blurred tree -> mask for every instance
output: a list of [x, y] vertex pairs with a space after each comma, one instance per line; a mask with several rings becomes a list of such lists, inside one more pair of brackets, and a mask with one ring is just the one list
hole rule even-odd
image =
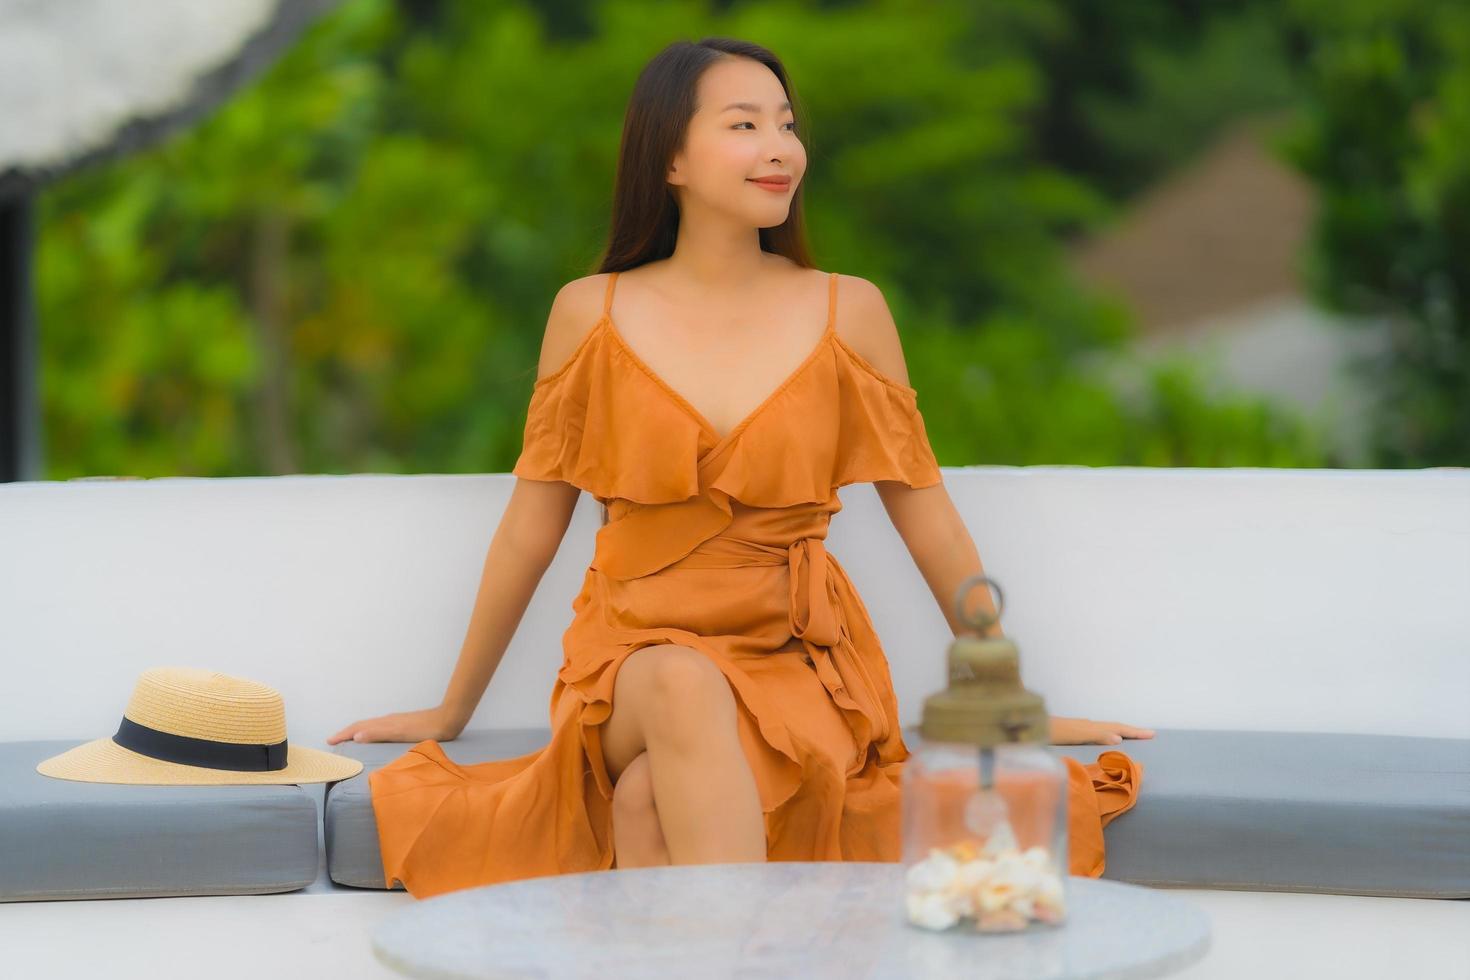
[[1180, 0], [1169, 3], [1120, 3], [1097, 0], [1040, 3], [1028, 2], [979, 4], [974, 11], [994, 10], [975, 36], [998, 37], [1006, 48], [1034, 63], [1046, 82], [1045, 92], [1028, 113], [1035, 132], [1037, 157], [1089, 181], [1111, 199], [1125, 199], [1143, 190], [1164, 172], [1183, 163], [1235, 118], [1294, 104], [1298, 96], [1289, 69], [1290, 58], [1275, 5], [1268, 0]]
[[1319, 300], [1335, 310], [1388, 317], [1394, 326], [1390, 356], [1361, 364], [1363, 381], [1378, 391], [1382, 409], [1376, 420], [1375, 447], [1383, 466], [1410, 467], [1470, 464], [1470, 246], [1470, 7], [1453, 0], [1292, 0], [1290, 25], [1306, 49], [1303, 71], [1307, 100], [1299, 128], [1282, 145], [1319, 187], [1323, 200], [1309, 269]]
[[313, 29], [266, 77], [198, 127], [151, 153], [69, 179], [45, 195], [38, 286], [46, 372], [43, 385], [53, 478], [95, 473], [230, 475], [279, 472], [506, 471], [515, 459], [546, 312], [559, 285], [591, 270], [603, 244], [622, 115], [636, 72], [670, 38], [724, 34], [756, 38], [782, 54], [810, 111], [807, 207], [821, 266], [874, 279], [894, 307], [940, 460], [946, 463], [1059, 463], [1191, 465], [1315, 465], [1322, 457], [1301, 425], [1266, 405], [1217, 397], [1185, 372], [1163, 370], [1140, 392], [1112, 392], [1081, 365], [1087, 353], [1122, 344], [1131, 330], [1125, 312], [1087, 293], [1067, 276], [1057, 233], [1104, 218], [1113, 206], [1106, 193], [1041, 156], [1032, 122], [1050, 82], [1023, 42], [1026, 17], [1067, 17], [1064, 3], [1024, 16], [1021, 4], [879, 0], [830, 8], [782, 1], [735, 4], [616, 2], [543, 8], [519, 2], [351, 0]]

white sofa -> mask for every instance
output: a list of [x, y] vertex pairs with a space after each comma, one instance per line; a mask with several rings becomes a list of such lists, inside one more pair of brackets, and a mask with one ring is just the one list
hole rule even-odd
[[[1470, 831], [1470, 470], [1395, 471], [1051, 467], [947, 467], [946, 481], [992, 575], [1005, 589], [1004, 628], [1021, 645], [1024, 683], [1045, 696], [1051, 713], [1118, 720], [1158, 729], [1156, 740], [1130, 740], [1117, 747], [1147, 762], [1174, 732], [1204, 739], [1200, 768], [1220, 767], [1234, 747], [1288, 735], [1339, 736], [1349, 780], [1333, 779], [1342, 806], [1297, 817], [1327, 834], [1354, 815], [1351, 782], [1395, 794], [1418, 778], [1443, 852], [1433, 894], [1462, 900]], [[0, 484], [0, 650], [6, 652], [0, 742], [53, 754], [69, 744], [111, 734], [140, 670], [166, 664], [197, 666], [256, 679], [283, 691], [292, 742], [326, 748], [325, 737], [354, 718], [437, 703], [457, 656], [488, 541], [515, 479], [509, 475], [360, 475], [219, 479], [89, 480]], [[923, 697], [943, 684], [947, 625], [870, 487], [846, 487], [827, 541], [858, 587], [887, 650], [905, 727], [917, 723]], [[559, 646], [598, 522], [596, 503], [586, 497], [468, 731], [487, 733], [542, 728]], [[245, 894], [256, 903], [308, 894], [391, 902], [408, 897], [343, 886], [329, 874], [323, 786], [310, 786], [320, 866], [305, 875], [300, 852], [282, 865], [277, 887], [199, 889], [188, 894]], [[1129, 840], [1125, 828], [1141, 826], [1152, 788], [1146, 768], [1138, 806], [1107, 828], [1110, 864], [1147, 851], [1151, 836]], [[301, 803], [278, 799], [279, 831], [300, 840]], [[1428, 908], [1459, 923], [1470, 902], [1384, 899]], [[16, 828], [16, 789], [0, 790], [0, 832]], [[1414, 749], [1362, 764], [1358, 749], [1391, 743]], [[1390, 872], [1402, 842], [1384, 841], [1379, 866]], [[1102, 745], [1064, 749], [1078, 759], [1095, 759]], [[1419, 750], [1435, 750], [1427, 772], [1413, 771]], [[1216, 887], [1250, 890], [1259, 876]], [[69, 903], [24, 901], [8, 910]], [[1420, 950], [1446, 963], [1431, 941]]]

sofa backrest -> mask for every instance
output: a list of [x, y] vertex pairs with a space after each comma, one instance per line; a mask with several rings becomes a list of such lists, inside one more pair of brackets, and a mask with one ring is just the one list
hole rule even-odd
[[[945, 469], [946, 486], [1005, 596], [1003, 627], [1021, 648], [1024, 684], [1045, 696], [1050, 713], [1158, 727], [1470, 736], [1470, 470], [1385, 471], [981, 466]], [[354, 719], [437, 704], [457, 659], [488, 543], [516, 478], [509, 475], [360, 475], [0, 483], [0, 739], [95, 738], [113, 733], [140, 671], [158, 665], [194, 666], [255, 679], [284, 693], [291, 740], [314, 745]], [[924, 697], [943, 685], [949, 631], [939, 607], [869, 484], [844, 487], [827, 544], [857, 586], [885, 646], [905, 726], [919, 722]], [[544, 726], [562, 640], [601, 516], [596, 502], [584, 494], [565, 538], [471, 724], [478, 728]]]

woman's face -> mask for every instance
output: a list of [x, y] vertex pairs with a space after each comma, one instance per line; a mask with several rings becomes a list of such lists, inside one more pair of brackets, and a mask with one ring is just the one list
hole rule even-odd
[[[711, 64], [698, 81], [696, 110], [690, 122], [684, 147], [675, 155], [667, 179], [685, 216], [693, 209], [721, 213], [754, 227], [772, 227], [786, 221], [792, 197], [806, 167], [806, 152], [795, 130], [795, 120], [780, 82], [766, 66], [745, 57], [730, 57]], [[755, 183], [754, 178], [777, 176], [789, 178], [785, 185]]]

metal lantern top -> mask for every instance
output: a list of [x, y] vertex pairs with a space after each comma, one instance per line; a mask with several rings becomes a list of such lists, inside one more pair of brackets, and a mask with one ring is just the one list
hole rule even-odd
[[[975, 745], [984, 748], [1017, 743], [1049, 744], [1049, 717], [1042, 697], [1020, 685], [1019, 652], [1015, 643], [1007, 637], [984, 637], [984, 631], [997, 622], [1005, 600], [999, 584], [984, 574], [978, 574], [963, 580], [956, 594], [957, 618], [975, 629], [959, 634], [948, 647], [948, 687], [925, 698], [920, 733], [927, 740]], [[993, 587], [998, 600], [996, 614], [967, 612], [965, 600], [976, 585]]]

